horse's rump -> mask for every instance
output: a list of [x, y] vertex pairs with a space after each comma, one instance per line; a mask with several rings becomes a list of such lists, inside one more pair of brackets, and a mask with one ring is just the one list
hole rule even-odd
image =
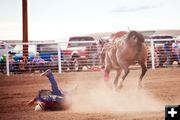
[[[144, 42], [144, 38], [143, 35], [135, 31], [132, 31], [126, 34], [122, 37], [115, 40], [109, 43], [105, 43], [102, 49], [102, 52], [101, 52], [104, 56], [104, 60], [106, 55], [107, 56], [106, 59], [110, 59], [111, 60], [105, 60], [107, 61], [112, 63], [108, 63], [115, 67], [120, 66], [118, 62], [117, 62], [118, 60], [122, 61], [127, 64], [129, 65], [133, 64], [137, 61], [144, 62], [147, 58], [147, 54], [146, 45], [142, 42]], [[106, 62], [105, 61], [101, 60], [104, 62]]]

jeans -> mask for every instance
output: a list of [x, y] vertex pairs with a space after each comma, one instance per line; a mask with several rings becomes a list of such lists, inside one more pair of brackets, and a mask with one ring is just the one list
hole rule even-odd
[[48, 90], [40, 90], [37, 97], [36, 98], [37, 101], [50, 102], [56, 102], [54, 101], [59, 102], [64, 101], [64, 96], [63, 92], [59, 89], [56, 81], [54, 77], [54, 76], [50, 70], [47, 76], [48, 78], [48, 79], [50, 82], [52, 91]]
[[47, 76], [51, 84], [51, 88], [54, 95], [60, 96], [64, 96], [63, 92], [59, 89], [56, 81], [53, 74], [51, 73], [53, 72], [49, 72]]
[[167, 59], [166, 64], [169, 65], [170, 65], [171, 61], [171, 57], [170, 53], [171, 55], [170, 51], [165, 51]]

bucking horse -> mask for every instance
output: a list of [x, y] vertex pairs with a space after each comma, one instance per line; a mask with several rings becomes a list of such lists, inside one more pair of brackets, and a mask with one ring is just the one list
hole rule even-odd
[[[107, 82], [109, 81], [109, 74], [112, 69], [116, 70], [116, 76], [113, 83], [116, 89], [121, 88], [123, 87], [123, 83], [126, 77], [130, 71], [129, 68], [130, 65], [132, 65], [137, 62], [139, 63], [142, 69], [142, 72], [139, 78], [138, 83], [138, 87], [141, 88], [142, 86], [142, 80], [147, 70], [146, 64], [147, 62], [148, 53], [147, 48], [144, 42], [144, 36], [140, 33], [136, 31], [130, 31], [122, 37], [120, 38], [118, 38], [112, 42], [104, 43], [101, 41], [99, 41], [99, 45], [101, 46], [100, 57], [101, 64], [104, 70], [104, 81]], [[122, 70], [124, 70], [124, 75], [123, 75], [121, 80], [119, 84], [118, 80], [121, 74]]]

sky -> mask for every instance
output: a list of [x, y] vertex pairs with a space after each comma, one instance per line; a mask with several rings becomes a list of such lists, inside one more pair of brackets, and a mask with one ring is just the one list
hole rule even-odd
[[[142, 30], [165, 29], [180, 29], [180, 0], [28, 0], [28, 36], [29, 40], [59, 40], [66, 37], [90, 34], [90, 33], [118, 31], [131, 29], [132, 30]], [[22, 0], [0, 0], [0, 40], [22, 40]]]

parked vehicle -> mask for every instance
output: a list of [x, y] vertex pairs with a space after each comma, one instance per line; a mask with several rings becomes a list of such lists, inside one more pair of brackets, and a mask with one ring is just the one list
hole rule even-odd
[[[28, 60], [30, 62], [31, 62], [36, 54], [37, 52], [41, 58], [48, 62], [48, 68], [55, 70], [58, 70], [58, 59], [57, 60], [55, 63], [54, 61], [52, 65], [51, 62], [52, 62], [51, 60], [51, 56], [57, 57], [58, 58], [58, 56], [57, 47], [55, 43], [53, 44], [40, 44], [34, 45], [36, 44], [30, 45], [29, 44]], [[22, 45], [16, 45], [13, 50], [13, 52], [17, 53], [13, 56], [13, 57], [15, 61], [20, 62], [18, 61], [22, 60], [23, 56], [22, 51]], [[66, 60], [63, 59], [63, 54], [61, 51], [61, 63], [62, 69], [63, 71], [67, 70], [67, 64]]]
[[0, 40], [0, 57], [10, 51], [12, 51], [13, 47], [12, 46], [8, 46], [6, 50], [5, 42], [1, 42]]
[[156, 45], [154, 46], [164, 45], [164, 42], [165, 44], [167, 40], [171, 42], [174, 42], [174, 37], [171, 35], [161, 34], [159, 35], [152, 35], [151, 34], [150, 39], [154, 39], [155, 40], [154, 44]]
[[[57, 70], [58, 68], [58, 59], [57, 44], [55, 43], [51, 44], [38, 44], [37, 47], [37, 52], [39, 53], [40, 57], [46, 61], [51, 62], [53, 62], [53, 64], [51, 64], [52, 69]], [[64, 58], [64, 56], [62, 50], [61, 51], [61, 58], [60, 56], [61, 60], [61, 63], [62, 71], [66, 71], [68, 67], [68, 63]], [[57, 59], [55, 60], [57, 61], [52, 61], [52, 57]]]
[[92, 46], [96, 46], [97, 48], [97, 46], [96, 42], [94, 38], [90, 36], [78, 36], [74, 37], [70, 37], [68, 42], [67, 47], [64, 51], [63, 49], [64, 58], [68, 61], [69, 61], [69, 69], [75, 71], [80, 71], [82, 70], [84, 66], [91, 67], [93, 64], [91, 59], [92, 51], [93, 51]]

